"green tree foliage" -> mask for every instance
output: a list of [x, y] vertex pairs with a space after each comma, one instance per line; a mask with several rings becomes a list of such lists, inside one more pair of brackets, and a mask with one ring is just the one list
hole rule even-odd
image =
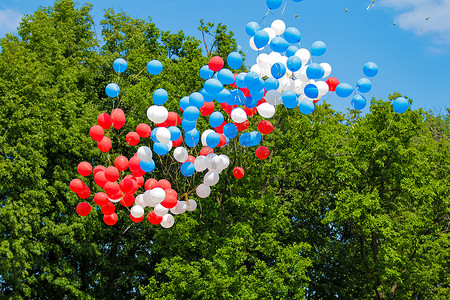
[[[347, 114], [336, 112], [326, 103], [317, 106], [315, 112], [308, 116], [280, 107], [274, 120], [275, 130], [262, 141], [272, 152], [266, 161], [256, 159], [253, 148], [242, 148], [234, 141], [217, 152], [230, 155], [231, 164], [208, 199], [198, 199], [199, 207], [195, 212], [176, 216], [176, 225], [168, 230], [145, 221], [131, 226], [128, 210], [118, 207], [119, 223], [112, 227], [105, 225], [98, 206], [86, 217], [79, 217], [74, 210], [80, 199], [67, 187], [70, 180], [77, 177], [76, 165], [86, 159], [94, 165], [109, 165], [118, 154], [132, 156], [137, 148], [125, 144], [125, 135], [146, 119], [145, 113], [155, 89], [164, 87], [169, 93], [168, 110], [178, 111], [178, 100], [204, 86], [197, 70], [208, 62], [201, 49], [206, 46], [206, 55], [226, 56], [237, 47], [232, 34], [224, 25], [201, 22], [199, 29], [205, 37], [202, 42], [181, 32], [173, 33], [159, 30], [150, 20], [134, 19], [124, 13], [107, 10], [102, 25], [103, 45], [98, 45], [88, 4], [77, 8], [71, 0], [58, 0], [51, 8], [42, 8], [23, 19], [17, 36], [8, 35], [1, 40], [0, 65], [0, 155], [0, 298], [73, 299], [442, 299], [449, 299], [450, 145], [450, 115], [437, 115], [420, 110], [397, 114], [392, 109], [390, 101], [372, 100], [370, 111], [365, 117], [352, 110]], [[99, 112], [109, 112], [117, 106], [125, 111], [128, 121], [121, 130], [112, 129], [107, 132], [114, 142], [111, 154], [100, 153], [88, 134]], [[150, 176], [169, 179], [180, 195], [196, 185], [175, 174], [177, 166], [167, 158], [156, 159], [158, 169]], [[150, 59], [158, 59], [164, 63], [164, 72], [157, 76], [150, 76], [144, 68]], [[111, 64], [117, 57], [125, 57], [130, 68], [119, 76], [112, 71]], [[104, 88], [108, 82], [117, 82], [122, 90], [120, 97], [113, 100], [105, 95]], [[234, 166], [245, 167], [246, 176], [237, 181], [231, 173]], [[97, 191], [92, 179], [83, 179], [93, 192]], [[254, 117], [250, 129], [255, 130], [260, 117]], [[199, 129], [206, 129], [207, 121], [199, 121]], [[169, 176], [162, 164], [172, 169]]]

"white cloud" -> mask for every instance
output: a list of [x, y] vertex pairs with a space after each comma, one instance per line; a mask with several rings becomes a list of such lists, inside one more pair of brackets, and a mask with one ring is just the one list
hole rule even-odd
[[379, 5], [390, 8], [395, 9], [398, 13], [395, 20], [398, 26], [406, 30], [414, 31], [418, 34], [433, 35], [438, 38], [436, 42], [450, 42], [450, 0], [379, 0]]
[[19, 24], [23, 16], [21, 13], [8, 9], [4, 10], [0, 10], [0, 32], [6, 32], [15, 31]]

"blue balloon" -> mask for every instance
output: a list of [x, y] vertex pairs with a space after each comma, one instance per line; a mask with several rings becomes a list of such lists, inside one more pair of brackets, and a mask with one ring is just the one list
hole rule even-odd
[[186, 162], [182, 164], [180, 170], [183, 176], [188, 177], [192, 176], [195, 172], [195, 167], [193, 163], [189, 162]]
[[235, 82], [236, 86], [240, 88], [244, 88], [245, 86], [245, 81], [244, 81], [247, 74], [245, 73], [242, 73], [238, 74], [235, 78]]
[[352, 98], [351, 103], [352, 107], [357, 110], [361, 110], [365, 107], [367, 102], [365, 97], [359, 94], [357, 94]]
[[261, 48], [262, 48], [268, 44], [269, 40], [269, 35], [266, 31], [262, 30], [260, 30], [255, 33], [254, 40], [255, 45], [258, 49]]
[[209, 94], [204, 88], [200, 90], [200, 92], [202, 95], [204, 99], [204, 102], [210, 102], [214, 101], [214, 95]]
[[[243, 59], [240, 53], [236, 52], [231, 52], [227, 57], [227, 63], [231, 69], [239, 69], [241, 68], [243, 63]], [[253, 36], [256, 31], [254, 31], [252, 36]], [[259, 24], [258, 26], [258, 31], [259, 29]], [[253, 23], [255, 23], [254, 21]], [[234, 77], [233, 78], [234, 80]]]
[[157, 75], [161, 73], [163, 69], [163, 67], [162, 63], [158, 60], [153, 60], [149, 62], [148, 63], [146, 67], [147, 67], [147, 71], [152, 75]]
[[309, 84], [305, 86], [304, 91], [305, 96], [306, 96], [311, 99], [314, 99], [318, 97], [319, 93], [319, 91], [316, 85], [312, 84]]
[[369, 62], [364, 65], [363, 70], [364, 75], [368, 77], [373, 77], [377, 75], [379, 70], [377, 65], [373, 62]]
[[400, 98], [395, 99], [393, 103], [393, 107], [394, 111], [398, 113], [402, 113], [406, 112], [406, 111], [409, 107], [409, 103], [407, 99], [403, 97], [398, 97]]
[[[258, 23], [254, 22], [249, 22], [246, 26], [246, 32], [250, 37], [254, 36], [257, 31], [260, 30], [260, 25]], [[235, 69], [239, 69], [240, 67], [238, 68], [233, 68]], [[230, 67], [232, 66], [229, 63]]]
[[319, 79], [323, 77], [324, 75], [324, 71], [323, 67], [319, 64], [315, 63], [311, 63], [307, 68], [306, 70], [306, 74], [309, 79]]
[[288, 49], [289, 45], [285, 39], [281, 37], [277, 36], [270, 41], [270, 48], [274, 51], [279, 53], [283, 53], [284, 52]]
[[207, 93], [214, 95], [218, 94], [223, 88], [223, 86], [221, 82], [219, 80], [215, 79], [209, 79], [205, 82], [204, 87]]
[[251, 141], [250, 146], [257, 146], [262, 140], [262, 136], [260, 132], [256, 131], [252, 131], [251, 133], [250, 131]]
[[186, 120], [182, 120], [182, 124], [181, 122], [182, 127], [185, 132], [192, 130], [196, 127], [197, 123], [197, 121], [196, 120], [192, 121]]
[[297, 28], [293, 27], [287, 27], [283, 35], [285, 40], [289, 43], [292, 44], [296, 44], [300, 42], [301, 38], [301, 34], [299, 30]]
[[310, 114], [314, 111], [315, 107], [315, 106], [312, 100], [308, 99], [303, 99], [299, 104], [299, 109], [301, 113], [306, 114]]
[[118, 96], [120, 92], [120, 87], [115, 83], [110, 83], [106, 86], [105, 91], [106, 93], [109, 97], [113, 98]]
[[302, 62], [301, 59], [297, 56], [294, 55], [294, 56], [289, 57], [286, 64], [288, 69], [293, 72], [299, 71], [302, 66]]
[[113, 68], [117, 73], [121, 73], [125, 71], [127, 68], [127, 62], [122, 58], [117, 58], [113, 63]]
[[154, 91], [153, 96], [153, 100], [154, 104], [159, 105], [163, 105], [168, 99], [168, 92], [164, 89], [161, 88]]
[[210, 70], [208, 65], [205, 65], [201, 67], [199, 73], [201, 78], [206, 80], [212, 78], [213, 74], [214, 76], [214, 71]]
[[181, 98], [179, 102], [179, 105], [182, 110], [184, 110], [188, 107], [190, 106], [189, 99], [189, 98], [190, 97], [186, 96], [182, 98]]
[[159, 142], [156, 136], [156, 133], [159, 128], [160, 127], [158, 127], [154, 128], [151, 132], [151, 133], [150, 137], [153, 142], [158, 143], [159, 143]]
[[208, 134], [206, 138], [206, 143], [208, 147], [213, 148], [217, 146], [220, 142], [220, 136], [219, 134], [215, 132], [212, 132]]
[[189, 97], [189, 101], [190, 105], [197, 107], [199, 109], [203, 106], [204, 102], [204, 99], [202, 94], [197, 92], [193, 92]]
[[213, 128], [221, 126], [224, 121], [224, 117], [222, 113], [217, 111], [214, 111], [209, 117], [209, 122], [211, 126]]
[[155, 163], [152, 158], [152, 160], [148, 161], [140, 161], [140, 168], [144, 171], [149, 173], [154, 171], [155, 169]]
[[271, 69], [271, 73], [274, 78], [278, 79], [283, 77], [286, 73], [286, 68], [284, 64], [280, 63], [276, 63], [272, 65]]
[[252, 98], [257, 101], [261, 100], [264, 96], [265, 95], [265, 91], [264, 88], [259, 89], [261, 90], [256, 90], [254, 89], [250, 90], [250, 92], [251, 98]]
[[233, 84], [234, 82], [235, 81], [233, 72], [231, 70], [223, 68], [217, 74], [217, 78], [223, 85], [228, 84]]
[[366, 93], [370, 91], [372, 87], [372, 84], [370, 80], [366, 78], [361, 78], [357, 81], [356, 86], [357, 90], [362, 93]]
[[199, 131], [195, 128], [193, 129], [185, 132], [185, 141], [184, 139], [185, 144], [189, 147], [194, 147], [198, 144], [199, 140]]
[[242, 133], [240, 137], [239, 138], [239, 142], [243, 147], [247, 147], [251, 146], [252, 137], [251, 137], [250, 133]]
[[198, 108], [194, 106], [190, 106], [186, 108], [183, 113], [183, 120], [192, 121], [194, 121], [198, 119], [200, 115], [200, 112]]
[[282, 0], [266, 0], [266, 3], [269, 9], [276, 9], [280, 7], [282, 3]]
[[[256, 107], [257, 105], [258, 100], [259, 100], [261, 99], [256, 99], [251, 97], [247, 97], [246, 100], [245, 104], [244, 104], [246, 107], [251, 109], [252, 108]], [[264, 94], [264, 91], [263, 92]]]
[[174, 126], [172, 126], [168, 127], [168, 128], [171, 134], [171, 136], [170, 140], [173, 141], [174, 141], [178, 140], [181, 136], [181, 131], [178, 127]]
[[266, 91], [273, 90], [277, 90], [279, 87], [279, 83], [278, 79], [277, 79], [273, 77], [269, 77], [265, 80], [264, 87]]
[[259, 82], [260, 84], [260, 77], [257, 73], [253, 72], [248, 72], [245, 77], [244, 80], [245, 86], [250, 89], [257, 85]]
[[227, 123], [223, 128], [223, 133], [227, 138], [231, 139], [237, 136], [238, 131], [236, 125], [232, 123]]
[[326, 50], [326, 44], [322, 41], [317, 41], [313, 43], [311, 47], [311, 55], [316, 56], [320, 56], [324, 54]]
[[298, 47], [291, 45], [291, 47], [290, 45], [286, 51], [286, 55], [288, 58], [294, 56], [295, 54], [299, 49]]
[[336, 88], [335, 92], [338, 97], [345, 98], [349, 96], [353, 93], [354, 90], [353, 87], [346, 83], [340, 83]]
[[292, 109], [298, 106], [299, 101], [297, 96], [296, 93], [291, 90], [286, 90], [288, 91], [284, 91], [281, 96], [282, 96], [282, 101], [284, 106], [289, 109]]
[[244, 105], [246, 100], [246, 98], [244, 94], [241, 90], [237, 89], [234, 89], [230, 91], [231, 95], [232, 101], [229, 101], [234, 104], [227, 103], [230, 105]]
[[168, 153], [169, 151], [169, 146], [166, 144], [160, 143], [158, 142], [153, 144], [153, 150], [156, 154], [160, 155], [164, 155]]
[[221, 92], [216, 95], [215, 96], [215, 100], [219, 103], [227, 103], [232, 100], [232, 96], [229, 90], [227, 89], [223, 89]]

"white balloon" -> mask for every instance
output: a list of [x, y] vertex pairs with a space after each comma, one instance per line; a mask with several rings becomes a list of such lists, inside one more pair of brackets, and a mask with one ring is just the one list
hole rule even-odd
[[138, 194], [140, 195], [136, 196], [135, 200], [135, 204], [140, 206], [144, 208], [149, 205], [145, 202], [144, 194]]
[[156, 204], [162, 202], [164, 199], [166, 195], [165, 191], [161, 188], [157, 187], [150, 190], [150, 201]]
[[221, 172], [224, 168], [224, 163], [221, 157], [219, 156], [215, 156], [209, 160], [208, 169], [211, 170], [218, 172]]
[[196, 189], [196, 193], [198, 197], [202, 198], [206, 198], [210, 195], [211, 191], [210, 187], [204, 184], [200, 184]]
[[223, 154], [222, 154], [218, 156], [222, 159], [223, 165], [223, 169], [229, 168], [228, 167], [230, 164], [230, 160], [228, 156]]
[[[204, 184], [209, 185], [207, 186], [212, 186], [216, 185], [219, 181], [220, 177], [218, 173], [214, 171], [209, 171], [205, 174], [204, 179]], [[220, 160], [220, 157], [219, 158]]]
[[154, 105], [150, 106], [147, 110], [147, 115], [148, 119], [152, 121], [153, 120], [153, 116], [158, 106], [157, 105]]
[[263, 76], [262, 69], [258, 64], [256, 64], [252, 66], [250, 71], [253, 72], [257, 73], [258, 75]]
[[315, 84], [319, 91], [318, 99], [319, 98], [320, 98], [328, 93], [329, 89], [329, 88], [328, 84], [324, 81], [316, 81], [316, 83]]
[[201, 156], [196, 157], [195, 161], [194, 159], [194, 166], [196, 171], [198, 172], [202, 172], [207, 169], [208, 164], [209, 160], [204, 156], [201, 155]]
[[186, 201], [178, 201], [176, 206], [170, 209], [170, 212], [176, 215], [178, 215], [183, 213], [188, 209]]
[[305, 82], [309, 81], [309, 79], [306, 74], [307, 66], [303, 66], [297, 73], [297, 77], [301, 80]]
[[180, 146], [175, 149], [173, 153], [175, 160], [176, 160], [181, 163], [185, 163], [188, 158], [188, 152], [185, 148]]
[[268, 103], [275, 106], [281, 104], [282, 104], [282, 98], [280, 92], [279, 92], [276, 90], [269, 90], [266, 94], [264, 98], [266, 99], [267, 103]]
[[159, 127], [156, 133], [156, 137], [159, 142], [164, 144], [168, 144], [170, 140], [171, 136], [171, 134], [170, 130], [165, 127]]
[[296, 79], [294, 82], [295, 86], [294, 91], [296, 94], [303, 94], [304, 92], [304, 88], [306, 85], [307, 84], [303, 81], [299, 79]]
[[302, 60], [302, 64], [303, 66], [307, 64], [309, 62], [311, 55], [308, 49], [304, 48], [300, 48], [300, 49], [296, 51], [295, 56], [297, 56]]
[[269, 55], [271, 65], [276, 64], [274, 63], [282, 62], [282, 55], [280, 53], [276, 52], [271, 52]]
[[[148, 190], [144, 192], [143, 196], [143, 200], [146, 206], [153, 207], [156, 205], [152, 202], [151, 191], [152, 190]], [[136, 204], [138, 204], [137, 202], [136, 202], [135, 200]], [[142, 206], [143, 205], [139, 204], [140, 205]], [[136, 199], [137, 201], [137, 196]]]
[[282, 35], [284, 32], [286, 28], [286, 24], [281, 20], [280, 21], [279, 19], [272, 22], [271, 27], [275, 32], [278, 35]]
[[291, 78], [286, 77], [282, 77], [279, 81], [279, 88], [276, 90], [280, 93], [281, 93], [288, 90], [294, 90], [295, 86], [295, 83], [293, 79]]
[[163, 106], [153, 105], [149, 107], [147, 111], [147, 116], [149, 119], [151, 121], [157, 124], [162, 123], [167, 120], [168, 116], [168, 109]]
[[269, 35], [269, 43], [270, 45], [270, 41], [275, 37], [276, 37], [276, 35], [275, 31], [271, 28], [267, 27], [267, 28], [262, 29], [267, 32]]
[[257, 107], [257, 109], [258, 113], [264, 118], [270, 118], [274, 116], [276, 109], [275, 111], [275, 106], [272, 105], [266, 102], [261, 104]]
[[168, 213], [169, 210], [170, 209], [166, 208], [159, 203], [154, 207], [154, 210], [155, 214], [159, 216], [163, 216]]
[[148, 162], [152, 160], [152, 151], [149, 147], [145, 146], [142, 146], [138, 148], [137, 155], [140, 160]]
[[261, 66], [264, 64], [270, 64], [270, 59], [269, 55], [265, 53], [262, 53], [258, 55], [256, 59], [256, 63]]
[[206, 147], [207, 145], [206, 139], [209, 134], [213, 132], [215, 132], [215, 131], [211, 129], [208, 129], [204, 131], [201, 136], [201, 141], [203, 146]]
[[247, 115], [243, 108], [237, 107], [231, 111], [231, 118], [234, 122], [239, 123], [241, 123], [247, 120]]
[[187, 205], [187, 210], [190, 211], [194, 211], [197, 207], [197, 202], [195, 200], [191, 199], [189, 199]]
[[171, 150], [173, 146], [173, 142], [171, 140], [167, 143], [166, 143], [168, 146], [168, 151], [172, 151]]
[[160, 224], [163, 228], [171, 228], [174, 224], [174, 217], [172, 215], [168, 214], [167, 214], [163, 216], [163, 219]]
[[132, 207], [130, 211], [131, 215], [136, 218], [139, 218], [143, 216], [145, 212], [143, 207], [138, 205], [136, 205]]
[[254, 42], [254, 37], [251, 37], [249, 41], [249, 45], [251, 48], [252, 49], [255, 51], [260, 51], [264, 49], [264, 47], [260, 48], [257, 48]]
[[331, 74], [332, 70], [332, 68], [330, 64], [326, 63], [321, 63], [319, 64], [324, 70], [324, 76], [321, 78], [325, 78], [327, 77]]
[[120, 202], [121, 198], [115, 199], [108, 198], [110, 202], [115, 203], [116, 203]]

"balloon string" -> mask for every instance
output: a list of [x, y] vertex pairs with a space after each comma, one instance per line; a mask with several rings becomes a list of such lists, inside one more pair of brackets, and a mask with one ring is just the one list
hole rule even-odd
[[284, 5], [284, 7], [281, 14], [282, 16], [284, 14], [287, 4], [287, 0]]
[[269, 14], [270, 10], [270, 8], [262, 18], [259, 23], [261, 26], [261, 24], [268, 14]]

